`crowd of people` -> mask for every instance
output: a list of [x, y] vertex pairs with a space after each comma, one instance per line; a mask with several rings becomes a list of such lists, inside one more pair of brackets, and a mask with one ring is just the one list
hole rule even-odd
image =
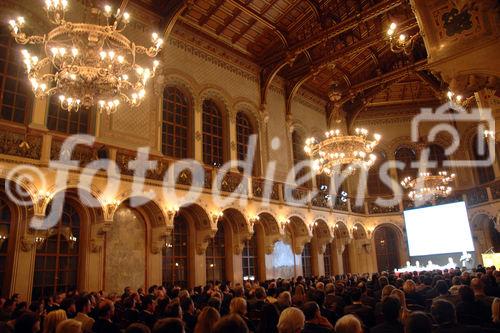
[[228, 282], [215, 282], [189, 290], [170, 284], [135, 290], [126, 287], [122, 295], [93, 292], [88, 293], [71, 291], [29, 303], [20, 301], [20, 295], [15, 294], [8, 298], [0, 298], [0, 332], [27, 333], [116, 333], [120, 332], [133, 333], [241, 333], [360, 333], [495, 332], [500, 331], [500, 272], [493, 267], [489, 268], [479, 267], [473, 270], [458, 269], [397, 275], [385, 272], [369, 276], [350, 274], [332, 277], [279, 279], [262, 282], [248, 282], [234, 285]]

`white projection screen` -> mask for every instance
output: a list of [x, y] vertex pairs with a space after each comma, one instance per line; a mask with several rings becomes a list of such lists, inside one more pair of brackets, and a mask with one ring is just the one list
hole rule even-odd
[[474, 251], [474, 247], [471, 234], [466, 207], [463, 201], [454, 203], [422, 208], [413, 209], [404, 211], [404, 218], [405, 222], [410, 256], [419, 256], [441, 254], [454, 253], [466, 251]]

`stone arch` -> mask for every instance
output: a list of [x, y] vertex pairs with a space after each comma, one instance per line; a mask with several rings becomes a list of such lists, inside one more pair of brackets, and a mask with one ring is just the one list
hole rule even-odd
[[312, 237], [312, 234], [310, 229], [304, 220], [300, 217], [296, 215], [292, 215], [288, 220], [288, 222], [285, 227], [290, 232], [292, 239], [292, 247], [295, 254], [301, 254], [303, 249], [304, 245], [310, 241]]
[[360, 222], [355, 222], [353, 225], [353, 232], [352, 230], [353, 239], [359, 240], [360, 239], [367, 239], [368, 237], [368, 233], [364, 225]]
[[350, 239], [350, 233], [347, 226], [345, 222], [339, 220], [335, 223], [333, 232], [335, 240], [336, 239]]
[[391, 158], [389, 159], [394, 159], [395, 154], [398, 149], [403, 148], [407, 148], [411, 149], [415, 151], [416, 156], [418, 156], [419, 152], [419, 147], [418, 143], [412, 141], [410, 137], [408, 136], [401, 136], [396, 138], [395, 138], [386, 144], [387, 150], [386, 149], [387, 156]]
[[235, 115], [239, 112], [244, 112], [254, 123], [256, 132], [259, 132], [263, 120], [261, 115], [258, 110], [259, 110], [258, 106], [252, 101], [246, 98], [240, 97], [235, 100], [233, 104], [232, 109]]
[[173, 86], [178, 88], [190, 99], [192, 107], [196, 110], [200, 106], [198, 97], [200, 89], [198, 84], [194, 78], [186, 73], [172, 68], [164, 68], [158, 78], [155, 82], [158, 87], [157, 91], [162, 95], [164, 88], [169, 86]]
[[241, 254], [243, 247], [244, 241], [250, 239], [254, 232], [246, 218], [245, 215], [238, 210], [234, 208], [228, 208], [223, 211], [224, 214], [223, 219], [228, 227], [224, 230], [230, 230], [232, 237], [233, 247], [234, 254]]
[[230, 104], [231, 99], [230, 95], [222, 88], [218, 86], [214, 85], [206, 85], [202, 87], [201, 86], [198, 101], [199, 99], [200, 106], [202, 106], [204, 100], [210, 99], [214, 101], [221, 112], [222, 112], [223, 116], [227, 117], [231, 119], [231, 113], [233, 112], [231, 108], [231, 102]]
[[317, 248], [319, 253], [324, 253], [325, 248], [326, 244], [330, 243], [333, 239], [333, 235], [326, 221], [322, 219], [317, 219], [313, 224], [313, 228], [312, 235], [313, 233], [313, 238], [316, 243]]
[[261, 233], [257, 231], [258, 237], [260, 233], [262, 235], [265, 252], [265, 254], [271, 254], [274, 248], [274, 244], [281, 239], [282, 235], [282, 231], [277, 220], [273, 214], [266, 211], [258, 213], [259, 221], [255, 223], [254, 232], [258, 229], [260, 229]]
[[476, 250], [476, 254], [483, 253], [492, 248], [494, 251], [499, 250], [500, 244], [500, 235], [497, 228], [498, 219], [487, 212], [483, 211], [478, 211], [480, 212], [475, 213], [471, 219], [471, 227]]

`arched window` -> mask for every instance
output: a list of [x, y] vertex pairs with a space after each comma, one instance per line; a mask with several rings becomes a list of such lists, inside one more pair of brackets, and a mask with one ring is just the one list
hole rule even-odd
[[[77, 288], [77, 281], [79, 261], [80, 221], [80, 217], [76, 210], [69, 203], [65, 203], [63, 207], [63, 213], [60, 221], [55, 227], [50, 230], [50, 235], [37, 250], [36, 255], [33, 288], [33, 299], [37, 300], [41, 297], [53, 295], [56, 293], [64, 292]], [[77, 241], [71, 241], [71, 237], [75, 237]]]
[[[0, 295], [5, 295], [5, 290], [2, 289], [5, 284], [4, 281], [6, 271], [8, 250], [8, 245], [10, 233], [11, 213], [10, 209], [3, 197], [0, 197], [0, 260]], [[1, 238], [6, 237], [5, 240]]]
[[415, 151], [413, 149], [406, 147], [401, 147], [396, 150], [395, 155], [396, 160], [404, 163], [405, 165], [404, 169], [402, 170], [397, 169], [398, 176], [400, 181], [404, 178], [408, 176], [414, 177], [417, 175], [418, 169], [412, 168], [411, 163], [417, 160]]
[[180, 159], [186, 158], [190, 157], [189, 141], [191, 130], [191, 114], [188, 100], [184, 94], [177, 88], [173, 87], [166, 87], [163, 92], [162, 133], [162, 151], [164, 155]]
[[244, 246], [242, 254], [242, 259], [243, 277], [253, 277], [257, 279], [256, 262], [256, 254], [257, 248], [256, 241], [256, 237], [255, 232], [249, 240], [245, 240]]
[[248, 143], [250, 135], [255, 134], [254, 129], [250, 121], [246, 115], [242, 112], [238, 112], [236, 116], [236, 123], [237, 145], [237, 156], [239, 160], [245, 160], [247, 155], [248, 147]]
[[57, 94], [50, 97], [47, 119], [47, 128], [51, 130], [67, 134], [88, 134], [91, 132], [90, 123], [91, 109], [85, 108], [82, 107], [79, 111], [75, 112], [74, 111], [70, 112], [61, 108]]
[[163, 281], [173, 283], [187, 288], [188, 262], [188, 221], [181, 215], [179, 215], [174, 218], [174, 227], [172, 232], [171, 241], [163, 250]]
[[312, 276], [311, 257], [311, 243], [306, 243], [304, 246], [301, 257], [303, 272], [303, 276], [306, 277], [310, 277]]
[[224, 151], [223, 128], [223, 119], [222, 115], [214, 101], [210, 100], [204, 100], [203, 105], [203, 160], [206, 165], [221, 166], [224, 162]]
[[429, 149], [429, 161], [436, 162], [436, 168], [439, 169], [443, 168], [443, 162], [447, 159], [445, 153], [444, 149], [440, 146], [435, 144], [433, 144], [428, 147]]
[[225, 280], [225, 238], [224, 225], [223, 221], [219, 221], [217, 225], [217, 231], [214, 238], [210, 239], [207, 247], [206, 254], [206, 273], [207, 281], [221, 281]]
[[[293, 164], [295, 165], [307, 159], [306, 155], [304, 151], [304, 142], [301, 136], [297, 131], [292, 131], [292, 144]], [[309, 173], [309, 167], [304, 167], [306, 168], [302, 168], [296, 172], [295, 177], [296, 180], [304, 176]], [[303, 186], [310, 187], [311, 184], [309, 180]]]
[[0, 119], [20, 123], [27, 123], [29, 120], [29, 114], [32, 104], [32, 94], [27, 77], [25, 67], [23, 63], [20, 51], [5, 25], [1, 25], [0, 28]]
[[387, 161], [386, 155], [383, 151], [374, 152], [377, 157], [376, 163], [369, 169], [367, 177], [367, 189], [370, 196], [386, 195], [390, 195], [392, 192], [390, 188], [381, 181], [381, 178], [379, 173], [381, 164]]
[[332, 258], [331, 254], [332, 248], [331, 243], [327, 243], [325, 247], [325, 251], [323, 255], [324, 265], [324, 275], [326, 276], [330, 276], [332, 275], [331, 262]]
[[399, 262], [398, 239], [397, 234], [393, 228], [385, 226], [380, 226], [375, 232], [375, 243], [377, 259], [378, 271], [391, 271], [400, 266]]
[[[473, 159], [479, 161], [483, 161], [489, 159], [489, 150], [488, 145], [485, 139], [476, 135], [472, 141], [472, 145]], [[479, 183], [480, 184], [486, 183], [495, 179], [495, 176], [493, 166], [484, 166], [480, 167], [480, 166], [475, 167], [476, 172]]]

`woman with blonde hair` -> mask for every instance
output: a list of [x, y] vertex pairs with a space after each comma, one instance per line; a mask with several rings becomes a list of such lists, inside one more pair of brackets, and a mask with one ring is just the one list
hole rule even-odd
[[305, 317], [302, 311], [295, 307], [289, 307], [282, 311], [279, 320], [277, 327], [279, 333], [299, 333], [303, 330], [305, 323]]
[[492, 316], [492, 325], [496, 328], [500, 328], [500, 298], [494, 298], [494, 299], [491, 306]]
[[68, 319], [65, 311], [63, 310], [56, 310], [48, 313], [45, 318], [44, 325], [43, 333], [56, 333], [56, 329], [58, 324], [63, 321]]
[[292, 298], [292, 304], [295, 306], [300, 307], [304, 304], [305, 300], [305, 293], [304, 288], [302, 284], [298, 284], [295, 286], [295, 290], [294, 295]]
[[205, 306], [198, 316], [196, 325], [193, 333], [211, 333], [216, 322], [220, 319], [220, 315], [218, 311], [214, 308], [209, 306]]
[[64, 320], [57, 325], [56, 329], [56, 333], [82, 333], [82, 323], [76, 320], [72, 319], [66, 319], [68, 320]]
[[410, 312], [407, 307], [406, 304], [406, 300], [405, 295], [403, 291], [399, 289], [395, 289], [391, 292], [390, 296], [398, 298], [399, 302], [400, 300], [401, 308], [401, 322], [405, 322]]
[[247, 303], [245, 299], [241, 297], [236, 297], [231, 300], [229, 311], [230, 309], [230, 314], [235, 314], [240, 316], [245, 322], [249, 330], [249, 331], [254, 332], [255, 330], [255, 325], [254, 327], [252, 320], [251, 322], [247, 316], [246, 318], [247, 310]]

